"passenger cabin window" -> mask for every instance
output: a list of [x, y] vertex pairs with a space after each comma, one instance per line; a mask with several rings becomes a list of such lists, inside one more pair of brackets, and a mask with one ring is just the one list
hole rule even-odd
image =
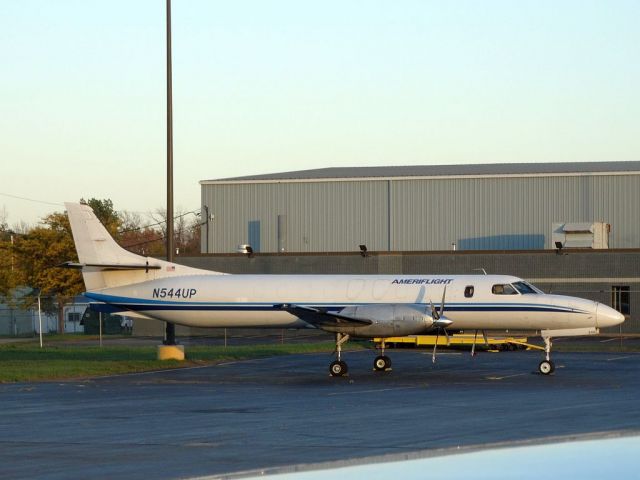
[[517, 295], [517, 291], [516, 290], [512, 285], [508, 284], [497, 284], [492, 287], [492, 293], [496, 295]]
[[464, 293], [465, 298], [469, 298], [473, 297], [474, 293], [474, 286], [466, 286]]
[[533, 286], [523, 281], [521, 281], [513, 283], [513, 285], [517, 290], [519, 293], [524, 294], [538, 294], [539, 292], [535, 290]]

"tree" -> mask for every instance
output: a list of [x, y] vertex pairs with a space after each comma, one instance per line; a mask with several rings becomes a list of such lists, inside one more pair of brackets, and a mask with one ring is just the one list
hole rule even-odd
[[160, 257], [165, 255], [164, 236], [158, 231], [148, 227], [142, 227], [139, 229], [126, 231], [121, 233], [119, 243], [126, 249], [134, 253], [145, 256], [155, 256]]
[[[65, 213], [54, 213], [43, 219], [42, 225], [31, 229], [25, 224], [20, 225], [21, 233], [13, 235], [13, 240], [6, 233], [5, 222], [0, 222], [0, 294], [7, 300], [23, 308], [31, 308], [37, 301], [38, 293], [44, 299], [43, 310], [53, 313], [57, 311], [58, 317], [59, 332], [64, 334], [64, 306], [85, 289], [80, 271], [60, 268], [58, 266], [67, 261], [78, 261], [77, 255], [68, 218]], [[90, 205], [111, 234], [117, 231], [121, 221], [110, 200], [100, 200], [93, 198], [87, 202], [81, 201]], [[14, 299], [15, 292], [18, 287], [24, 287], [32, 293]]]
[[15, 261], [13, 250], [14, 233], [9, 228], [7, 221], [8, 215], [5, 207], [0, 208], [0, 296], [4, 301], [4, 303], [10, 303], [11, 293], [15, 286], [12, 272], [14, 271]]
[[0, 298], [4, 301], [1, 303], [10, 303], [11, 293], [15, 287], [15, 281], [13, 273], [15, 260], [12, 245], [9, 239], [2, 235], [0, 235]]
[[[8, 214], [6, 210], [6, 207], [3, 206], [0, 210], [0, 235], [3, 235], [3, 234], [9, 230], [7, 221], [8, 217]], [[0, 236], [0, 240], [1, 239], [3, 238]]]
[[189, 222], [187, 227], [188, 231], [188, 235], [182, 248], [180, 252], [184, 251], [184, 254], [199, 254], [201, 251], [201, 240], [202, 224], [199, 217], [195, 217], [194, 219]]
[[[85, 290], [80, 271], [60, 268], [56, 267], [67, 261], [78, 261], [68, 218], [65, 213], [54, 213], [43, 219], [42, 225], [32, 228], [25, 224], [20, 225], [21, 233], [12, 236], [6, 224], [6, 211], [0, 209], [0, 295], [11, 301], [17, 287], [28, 287], [34, 293], [20, 298], [15, 302], [23, 308], [30, 308], [37, 300], [38, 293], [47, 300], [43, 303], [44, 310], [58, 313], [59, 332], [64, 333], [64, 306], [77, 295]], [[80, 200], [92, 208], [99, 219], [122, 246], [135, 253], [150, 256], [165, 256], [165, 237], [163, 230], [166, 224], [166, 214], [155, 215], [163, 220], [151, 225], [142, 226], [140, 215], [116, 212], [110, 199], [101, 200], [92, 198], [87, 201]], [[176, 235], [175, 244], [181, 254], [198, 252], [200, 227], [198, 219], [187, 221], [187, 216], [194, 212], [178, 213], [176, 220]]]
[[[192, 211], [186, 212], [179, 210], [175, 213], [174, 220], [174, 245], [176, 249], [181, 255], [198, 253], [200, 252], [200, 240], [201, 226], [198, 216], [189, 221], [189, 216], [196, 213]], [[166, 239], [166, 209], [157, 209], [155, 213], [152, 217], [160, 227], [162, 234], [162, 240]], [[165, 242], [163, 253], [166, 256], [166, 242]]]
[[[81, 275], [77, 270], [62, 269], [57, 266], [67, 261], [77, 261], [77, 256], [71, 233], [68, 217], [62, 213], [55, 213], [50, 215], [43, 220], [44, 226], [34, 228], [28, 233], [17, 238], [14, 247], [16, 262], [19, 267], [13, 272], [14, 276], [13, 286], [22, 285], [29, 287], [46, 299], [43, 306], [46, 311], [58, 311], [58, 328], [60, 333], [64, 333], [64, 306], [68, 303], [77, 295], [84, 291], [84, 286]], [[20, 301], [22, 308], [31, 308], [36, 301], [36, 295], [24, 296]]]

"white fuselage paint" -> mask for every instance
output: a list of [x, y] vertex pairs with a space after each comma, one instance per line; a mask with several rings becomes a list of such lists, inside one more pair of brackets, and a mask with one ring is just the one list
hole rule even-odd
[[[360, 305], [418, 305], [428, 311], [431, 303], [439, 309], [446, 286], [444, 314], [452, 322], [451, 329], [521, 329], [534, 330], [551, 329], [596, 328], [616, 325], [624, 319], [617, 311], [593, 301], [572, 297], [538, 293], [502, 295], [492, 293], [492, 286], [498, 284], [510, 284], [522, 280], [516, 277], [500, 275], [209, 275], [187, 275], [166, 278], [88, 292], [89, 298], [126, 310], [130, 310], [151, 318], [194, 327], [307, 328], [311, 325], [278, 308], [282, 303], [306, 307], [327, 308], [336, 312], [345, 307]], [[473, 297], [465, 296], [465, 288], [473, 286]]]

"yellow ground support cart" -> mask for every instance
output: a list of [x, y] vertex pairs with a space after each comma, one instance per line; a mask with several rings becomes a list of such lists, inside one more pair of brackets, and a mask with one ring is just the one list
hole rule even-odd
[[459, 333], [461, 334], [451, 334], [448, 338], [444, 335], [415, 335], [403, 337], [373, 338], [373, 341], [378, 344], [384, 342], [386, 347], [409, 346], [422, 347], [420, 346], [431, 347], [437, 343], [438, 347], [442, 346], [459, 347], [472, 347], [475, 339], [476, 348], [483, 348], [495, 351], [525, 349], [544, 349], [542, 347], [528, 343], [528, 338], [523, 336], [487, 336], [485, 341], [485, 336], [481, 335]]

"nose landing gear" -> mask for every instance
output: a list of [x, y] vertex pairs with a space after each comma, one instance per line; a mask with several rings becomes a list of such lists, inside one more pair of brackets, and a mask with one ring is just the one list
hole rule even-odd
[[543, 338], [545, 345], [545, 360], [539, 363], [538, 369], [541, 374], [545, 375], [549, 375], [555, 371], [555, 364], [551, 361], [550, 356], [552, 345], [551, 337], [543, 336]]
[[330, 364], [330, 374], [333, 376], [345, 376], [348, 372], [348, 367], [345, 361], [336, 360]]

